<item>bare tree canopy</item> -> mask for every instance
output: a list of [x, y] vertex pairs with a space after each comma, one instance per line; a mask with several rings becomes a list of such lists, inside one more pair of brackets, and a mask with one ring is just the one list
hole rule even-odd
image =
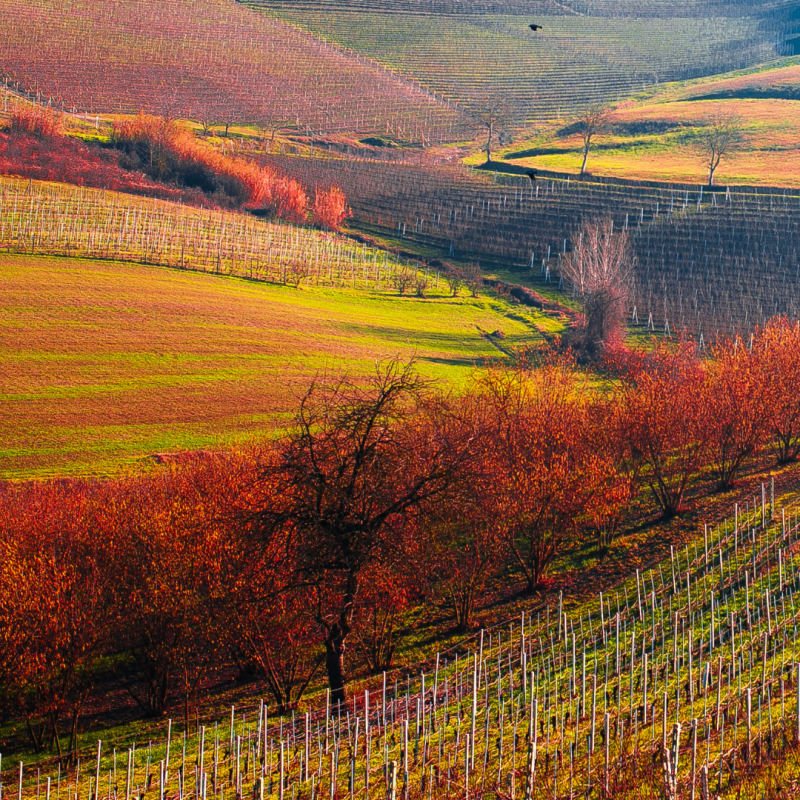
[[735, 112], [720, 108], [711, 116], [706, 118], [698, 140], [698, 148], [706, 164], [708, 171], [708, 186], [712, 186], [715, 173], [722, 159], [731, 154], [745, 143], [743, 119]]
[[572, 246], [572, 250], [562, 262], [562, 276], [584, 308], [584, 321], [579, 334], [582, 340], [577, 343], [591, 356], [598, 348], [621, 336], [630, 290], [634, 257], [630, 244], [627, 231], [621, 230], [615, 233], [612, 219], [606, 219], [586, 224]]
[[492, 148], [495, 143], [506, 144], [510, 141], [510, 137], [505, 129], [513, 121], [513, 114], [505, 101], [501, 99], [488, 99], [472, 114], [485, 132], [487, 137], [485, 147], [488, 165], [491, 161]]
[[578, 115], [575, 125], [583, 143], [583, 159], [580, 174], [585, 174], [589, 151], [594, 138], [607, 130], [612, 110], [605, 106], [595, 105], [589, 107]]

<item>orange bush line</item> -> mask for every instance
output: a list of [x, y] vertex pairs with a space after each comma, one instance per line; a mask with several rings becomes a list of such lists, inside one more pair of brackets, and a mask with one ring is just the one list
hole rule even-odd
[[141, 113], [132, 120], [117, 121], [114, 125], [114, 137], [121, 141], [147, 141], [152, 146], [163, 147], [182, 159], [202, 164], [218, 174], [236, 179], [244, 186], [248, 195], [247, 207], [253, 209], [264, 209], [272, 211], [278, 218], [297, 223], [306, 221], [308, 214], [308, 195], [300, 183], [268, 167], [262, 167], [244, 159], [219, 153], [198, 141], [191, 133], [173, 122], [157, 117]]
[[352, 210], [348, 207], [345, 195], [341, 188], [337, 186], [332, 186], [328, 189], [316, 188], [312, 210], [314, 223], [321, 227], [339, 232], [345, 220], [352, 217]]

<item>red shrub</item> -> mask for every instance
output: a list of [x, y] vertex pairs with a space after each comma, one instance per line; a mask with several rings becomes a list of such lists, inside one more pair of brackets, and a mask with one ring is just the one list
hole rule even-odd
[[308, 197], [303, 187], [294, 179], [283, 177], [278, 177], [272, 181], [269, 187], [269, 193], [264, 206], [277, 217], [291, 222], [300, 223], [306, 220], [308, 205]]
[[39, 138], [52, 137], [60, 134], [63, 128], [63, 118], [61, 114], [51, 109], [27, 104], [18, 105], [12, 110], [11, 119], [11, 130], [27, 133]]
[[192, 133], [172, 122], [159, 117], [141, 114], [134, 119], [115, 123], [113, 137], [118, 142], [145, 142], [150, 146], [151, 158], [155, 160], [173, 158], [188, 164], [200, 164], [219, 176], [232, 180], [239, 186], [246, 197], [245, 204], [252, 209], [266, 209], [275, 216], [293, 222], [304, 222], [307, 214], [308, 198], [302, 186], [294, 180], [280, 175], [269, 167], [261, 167], [247, 160], [223, 154], [196, 139]]
[[69, 183], [75, 185], [107, 189], [172, 200], [197, 201], [202, 199], [198, 192], [191, 193], [169, 188], [152, 181], [142, 174], [124, 170], [118, 165], [114, 154], [65, 137], [57, 136], [44, 140], [28, 133], [0, 134], [0, 174], [10, 174], [28, 178]]
[[316, 188], [312, 210], [314, 223], [323, 228], [338, 231], [346, 219], [352, 217], [352, 211], [347, 205], [345, 193], [337, 186], [333, 186], [328, 189]]

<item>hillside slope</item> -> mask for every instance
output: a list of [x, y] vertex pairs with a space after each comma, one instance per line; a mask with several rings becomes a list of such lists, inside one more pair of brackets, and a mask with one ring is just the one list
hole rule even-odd
[[459, 113], [411, 84], [354, 55], [346, 53], [277, 20], [267, 18], [229, 0], [197, 0], [148, 3], [138, 0], [112, 0], [100, 4], [86, 0], [51, 3], [40, 0], [0, 0], [0, 25], [5, 37], [0, 59], [0, 74], [25, 91], [71, 108], [93, 113], [146, 112], [220, 123], [245, 122], [267, 126], [276, 123], [319, 132], [355, 131], [395, 136], [402, 140], [437, 142], [462, 135], [465, 121]]
[[[615, 101], [652, 84], [713, 74], [762, 62], [789, 51], [784, 39], [790, 24], [772, 8], [755, 5], [733, 7], [721, 4], [687, 3], [678, 8], [660, 3], [631, 4], [623, 2], [592, 5], [590, 13], [568, 13], [569, 6], [548, 5], [523, 8], [512, 5], [502, 13], [480, 13], [483, 4], [452, 3], [453, 13], [410, 13], [413, 3], [385, 2], [368, 11], [357, 3], [305, 3], [301, 5], [255, 0], [253, 5], [278, 18], [285, 19], [376, 60], [420, 82], [434, 92], [475, 110], [503, 101], [503, 125], [517, 127], [535, 121], [569, 117], [579, 109], [593, 103]], [[478, 9], [472, 13], [456, 13], [456, 6]], [[543, 27], [534, 34], [528, 27], [532, 20]]]
[[[718, 113], [733, 113], [741, 119], [744, 143], [723, 159], [716, 176], [716, 183], [800, 187], [800, 125], [797, 112], [800, 101], [800, 57], [795, 56], [755, 68], [689, 82], [672, 83], [640, 102], [624, 102], [615, 109], [609, 129], [594, 142], [587, 167], [593, 175], [701, 184], [708, 180], [704, 154], [698, 147], [703, 128]], [[578, 173], [582, 162], [582, 143], [579, 135], [566, 126], [556, 124], [539, 130], [531, 140], [518, 142], [498, 152], [498, 156], [520, 166]]]
[[[376, 358], [417, 356], [421, 373], [457, 384], [481, 360], [502, 355], [502, 349], [536, 341], [535, 313], [495, 298], [447, 297], [444, 282], [425, 299], [356, 290], [289, 287], [128, 263], [6, 255], [0, 261], [0, 318], [0, 361], [11, 368], [0, 373], [0, 477], [116, 471], [131, 460], [166, 450], [195, 449], [271, 431], [317, 372], [342, 368], [356, 374], [372, 369]], [[499, 330], [505, 335], [501, 343], [486, 335]]]

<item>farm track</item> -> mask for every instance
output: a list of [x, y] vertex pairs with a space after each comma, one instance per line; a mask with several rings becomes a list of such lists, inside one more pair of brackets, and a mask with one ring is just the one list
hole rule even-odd
[[[745, 0], [645, 0], [636, 3], [631, 0], [569, 0], [563, 3], [556, 0], [545, 0], [541, 5], [537, 5], [538, 13], [550, 14], [556, 11], [571, 15], [577, 14], [611, 18], [661, 18], [715, 16], [740, 16], [744, 13], [752, 13], [753, 4]], [[271, 7], [288, 7], [305, 9], [376, 10], [386, 13], [401, 14], [418, 13], [451, 16], [472, 16], [482, 14], [531, 14], [530, 3], [526, 0], [263, 0]], [[767, 0], [758, 4], [758, 10], [765, 15], [785, 17], [794, 6], [784, 0]], [[243, 3], [253, 0], [238, 0]]]

